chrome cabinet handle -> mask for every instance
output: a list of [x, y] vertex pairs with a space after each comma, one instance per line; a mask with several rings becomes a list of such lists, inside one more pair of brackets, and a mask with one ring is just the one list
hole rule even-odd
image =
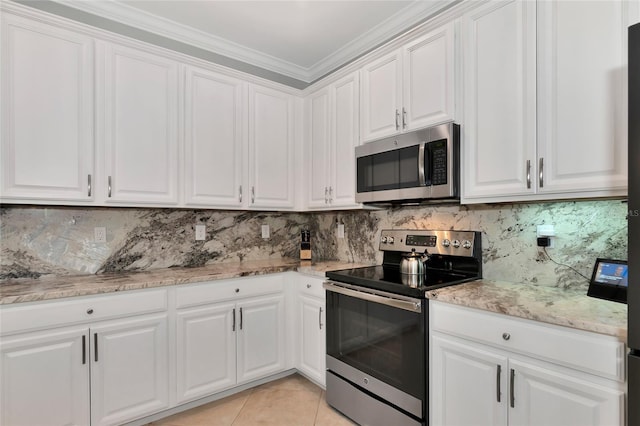
[[243, 328], [243, 312], [242, 308], [239, 309], [240, 317], [240, 330], [244, 329]]
[[325, 204], [328, 204], [329, 200], [328, 202], [328, 187], [325, 187]]
[[86, 363], [86, 337], [84, 334], [82, 337], [82, 364], [85, 365]]
[[112, 194], [112, 177], [110, 176], [108, 176], [108, 197], [111, 198]]
[[251, 203], [254, 204], [255, 202], [255, 188], [256, 187], [252, 186], [251, 191]]
[[514, 390], [515, 374], [515, 370], [511, 368], [510, 375], [510, 404], [511, 408], [515, 408], [515, 394]]
[[322, 321], [322, 314], [323, 310], [320, 306], [319, 311], [319, 328], [321, 331], [323, 326]]
[[399, 130], [400, 126], [399, 127], [399, 122], [400, 114], [398, 109], [396, 109], [396, 115], [395, 120], [396, 130]]
[[541, 189], [544, 185], [543, 172], [544, 163], [543, 158], [542, 156], [539, 160], [539, 186]]
[[95, 358], [95, 362], [98, 362], [98, 338], [97, 333], [94, 333], [94, 343], [95, 355], [94, 353]]
[[402, 125], [403, 129], [406, 129], [407, 126], [406, 121], [406, 110], [404, 107], [402, 110]]
[[240, 185], [239, 188], [239, 202], [242, 203], [243, 194], [242, 193], [242, 185]]
[[527, 189], [530, 189], [531, 187], [531, 160], [527, 160], [526, 165], [526, 173]]
[[499, 404], [501, 401], [501, 365], [497, 365], [496, 383], [497, 391], [496, 395], [497, 401]]
[[232, 323], [232, 331], [234, 331], [235, 333], [236, 327], [236, 317], [235, 312], [236, 314], [236, 310], [235, 307], [232, 311], [233, 320]]
[[92, 175], [90, 174], [88, 174], [88, 197], [91, 197], [92, 191]]
[[331, 185], [329, 188], [329, 203], [332, 203], [333, 201], [333, 189]]
[[425, 143], [421, 143], [419, 146], [418, 159], [418, 172], [419, 182], [420, 186], [426, 186], [425, 160]]

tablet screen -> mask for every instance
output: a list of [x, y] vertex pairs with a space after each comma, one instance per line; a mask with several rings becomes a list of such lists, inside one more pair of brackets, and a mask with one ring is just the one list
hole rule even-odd
[[605, 284], [608, 284], [627, 287], [628, 283], [628, 269], [627, 265], [615, 262], [599, 261], [597, 267], [596, 272], [594, 277], [594, 281]]
[[628, 278], [628, 268], [626, 260], [619, 260], [598, 258], [595, 263], [587, 295], [598, 298], [624, 303], [626, 303], [627, 298]]

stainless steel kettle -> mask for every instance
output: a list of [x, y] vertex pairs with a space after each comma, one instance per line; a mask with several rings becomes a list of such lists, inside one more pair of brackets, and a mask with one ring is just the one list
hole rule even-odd
[[416, 275], [423, 276], [426, 271], [426, 267], [425, 262], [430, 258], [426, 250], [424, 254], [416, 252], [415, 247], [410, 253], [406, 253], [402, 254], [402, 258], [400, 264], [400, 270], [401, 274], [412, 275]]

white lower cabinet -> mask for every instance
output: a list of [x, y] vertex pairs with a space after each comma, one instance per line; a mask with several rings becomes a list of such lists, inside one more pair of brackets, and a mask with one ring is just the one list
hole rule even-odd
[[[467, 425], [588, 426], [593, 425], [624, 426], [624, 344], [609, 336], [603, 336], [561, 327], [539, 324], [532, 321], [511, 319], [507, 316], [487, 313], [431, 301], [430, 336], [430, 408], [432, 425]], [[554, 360], [553, 352], [559, 354]]]
[[234, 386], [284, 371], [286, 366], [285, 303], [283, 277], [279, 275], [198, 284], [177, 290], [176, 336], [177, 340], [177, 402], [182, 403], [207, 396]]
[[323, 279], [300, 276], [299, 282], [297, 286], [296, 315], [296, 321], [298, 325], [296, 350], [297, 356], [296, 367], [300, 372], [320, 385], [325, 387], [326, 361], [325, 300], [324, 291], [322, 287]]
[[231, 303], [223, 303], [179, 311], [177, 315], [177, 387], [178, 403], [184, 402], [220, 391], [235, 385], [236, 381], [236, 341], [234, 325], [234, 313], [235, 305]]
[[125, 295], [95, 297], [28, 304], [9, 305], [0, 309], [2, 325], [0, 347], [0, 424], [13, 426], [26, 425], [113, 425], [125, 423], [169, 408], [169, 377], [168, 360], [169, 346], [167, 329], [166, 292], [154, 290]]
[[237, 377], [238, 383], [242, 383], [282, 371], [285, 366], [285, 347], [284, 324], [285, 309], [283, 295], [244, 301], [238, 304], [237, 311], [240, 317], [237, 338]]
[[89, 369], [86, 348], [89, 330], [85, 327], [73, 327], [18, 335], [2, 339], [0, 346], [1, 359], [0, 402], [0, 425], [87, 425], [90, 420], [89, 393]]
[[154, 413], [169, 407], [167, 314], [162, 314], [109, 322], [91, 328], [91, 412], [91, 426], [120, 424], [126, 421]]

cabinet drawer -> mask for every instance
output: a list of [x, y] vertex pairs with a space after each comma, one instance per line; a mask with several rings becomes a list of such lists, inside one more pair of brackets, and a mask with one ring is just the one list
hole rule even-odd
[[308, 296], [320, 298], [325, 299], [325, 291], [323, 287], [324, 279], [305, 276], [301, 275], [298, 279], [297, 288], [300, 294], [308, 295]]
[[176, 307], [181, 308], [247, 297], [257, 296], [282, 292], [284, 289], [284, 281], [282, 275], [265, 275], [257, 277], [226, 280], [212, 281], [185, 286], [176, 290]]
[[2, 324], [1, 333], [6, 334], [49, 328], [86, 322], [92, 322], [114, 318], [163, 311], [167, 310], [167, 290], [161, 290], [146, 290], [124, 294], [95, 296], [83, 298], [64, 299], [51, 301], [12, 305], [0, 308], [0, 319]]
[[553, 325], [462, 307], [431, 301], [430, 306], [430, 329], [457, 336], [537, 358], [615, 380], [624, 380], [624, 367], [625, 345], [614, 337]]

